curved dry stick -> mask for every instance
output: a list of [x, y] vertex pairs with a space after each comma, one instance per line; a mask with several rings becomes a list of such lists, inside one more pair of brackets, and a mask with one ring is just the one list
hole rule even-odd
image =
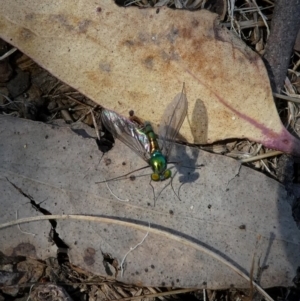
[[248, 276], [236, 267], [231, 263], [223, 258], [219, 255], [213, 252], [207, 248], [175, 235], [165, 231], [153, 228], [150, 228], [146, 226], [124, 221], [112, 218], [77, 215], [54, 215], [48, 216], [40, 216], [34, 217], [24, 218], [10, 222], [5, 223], [0, 225], [0, 230], [5, 228], [23, 223], [44, 220], [61, 219], [65, 220], [66, 219], [78, 220], [96, 222], [112, 224], [129, 227], [135, 228], [135, 229], [155, 234], [164, 237], [193, 248], [210, 256], [219, 261], [231, 269], [250, 283], [269, 301], [274, 301], [258, 284], [251, 280], [249, 276]]

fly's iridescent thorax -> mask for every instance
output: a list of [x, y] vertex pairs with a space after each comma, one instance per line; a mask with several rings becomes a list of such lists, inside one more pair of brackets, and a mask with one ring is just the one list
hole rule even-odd
[[151, 155], [151, 157], [149, 161], [150, 166], [152, 167], [153, 173], [151, 176], [152, 180], [155, 181], [161, 181], [167, 179], [171, 177], [171, 172], [168, 168], [167, 170], [167, 162], [166, 157], [162, 154], [160, 150], [155, 150]]
[[152, 180], [157, 181], [161, 181], [167, 179], [171, 177], [171, 171], [167, 169], [167, 160], [165, 156], [163, 155], [161, 151], [158, 143], [156, 134], [155, 134], [151, 125], [149, 122], [145, 122], [144, 126], [143, 131], [147, 136], [149, 140], [150, 146], [150, 152], [151, 156], [149, 161], [149, 165], [152, 167], [153, 173], [151, 176]]

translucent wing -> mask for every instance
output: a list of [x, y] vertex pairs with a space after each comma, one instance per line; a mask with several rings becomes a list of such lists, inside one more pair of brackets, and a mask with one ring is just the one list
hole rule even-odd
[[175, 141], [177, 135], [184, 120], [187, 113], [187, 109], [188, 105], [186, 96], [185, 91], [185, 86], [183, 85], [182, 92], [175, 96], [174, 100], [169, 104], [165, 110], [159, 130], [159, 136], [161, 140], [160, 146], [163, 154], [168, 158]]
[[148, 138], [137, 126], [136, 124], [132, 122], [128, 119], [120, 115], [113, 111], [107, 109], [103, 109], [101, 114], [101, 118], [104, 125], [107, 130], [111, 132], [114, 137], [120, 140], [129, 147], [137, 154], [143, 159], [148, 162], [150, 158], [150, 146]]

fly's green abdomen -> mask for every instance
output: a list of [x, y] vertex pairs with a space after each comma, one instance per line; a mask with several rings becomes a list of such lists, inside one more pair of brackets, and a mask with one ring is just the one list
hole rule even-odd
[[171, 172], [167, 167], [167, 160], [165, 156], [161, 153], [157, 139], [152, 127], [150, 123], [149, 122], [145, 122], [143, 131], [147, 136], [149, 140], [150, 144], [150, 151], [151, 157], [149, 161], [150, 166], [152, 167], [153, 173], [151, 177], [153, 181], [158, 181], [167, 179], [171, 177]]
[[160, 149], [157, 141], [156, 134], [155, 134], [151, 125], [149, 122], [145, 122], [143, 131], [147, 136], [149, 140], [150, 144], [150, 154], [152, 154], [156, 151], [160, 151]]

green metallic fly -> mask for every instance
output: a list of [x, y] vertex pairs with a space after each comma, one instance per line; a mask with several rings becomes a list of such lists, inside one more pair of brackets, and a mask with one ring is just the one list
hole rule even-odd
[[164, 113], [158, 134], [160, 139], [158, 141], [157, 136], [154, 132], [150, 122], [145, 122], [142, 126], [120, 115], [113, 111], [106, 109], [102, 109], [101, 117], [103, 124], [108, 131], [116, 138], [120, 140], [134, 151], [138, 155], [148, 163], [152, 169], [151, 179], [154, 181], [162, 181], [170, 178], [172, 174], [170, 169], [167, 168], [168, 160], [174, 142], [187, 113], [187, 99], [185, 93], [185, 87], [183, 86], [182, 92], [175, 96], [174, 100], [168, 105]]

